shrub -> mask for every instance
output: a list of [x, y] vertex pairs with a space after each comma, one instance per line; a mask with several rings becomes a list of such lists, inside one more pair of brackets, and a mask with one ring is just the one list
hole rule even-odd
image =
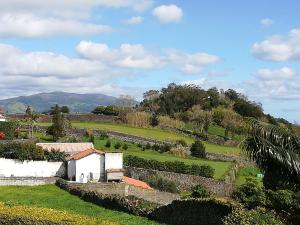
[[185, 148], [180, 145], [175, 146], [177, 147], [171, 148], [171, 149], [169, 153], [178, 157], [184, 158], [188, 156], [188, 154]]
[[135, 156], [130, 156], [130, 155], [124, 157], [124, 164], [127, 166], [136, 167], [154, 170], [164, 171], [177, 173], [188, 174], [206, 177], [211, 178], [214, 176], [214, 170], [211, 166], [207, 165], [195, 165], [197, 164], [189, 165], [179, 161], [169, 161], [163, 162], [155, 160], [149, 160]]
[[109, 140], [107, 140], [105, 146], [106, 148], [110, 148], [111, 146], [111, 141]]
[[233, 207], [231, 203], [222, 202], [217, 200], [211, 199], [189, 199], [185, 200], [174, 200], [171, 204], [164, 206], [160, 207], [155, 210], [150, 214], [150, 218], [157, 221], [165, 224], [180, 225], [197, 225], [201, 224], [206, 225], [222, 225], [223, 223], [222, 221], [224, 217], [231, 213]]
[[148, 142], [145, 146], [145, 149], [149, 150], [151, 147], [151, 146]]
[[29, 142], [9, 142], [5, 143], [0, 143], [0, 157], [11, 159], [17, 159], [22, 161], [25, 160], [44, 160], [44, 152], [42, 148], [38, 146], [35, 145], [35, 143]]
[[119, 149], [121, 146], [122, 145], [118, 142], [114, 144], [114, 148], [117, 149]]
[[151, 148], [155, 151], [159, 151], [160, 147], [160, 145], [156, 144], [152, 145]]
[[11, 205], [7, 204], [0, 203], [0, 224], [5, 224], [10, 225], [14, 224], [31, 225], [37, 224], [44, 225], [79, 225], [83, 224], [88, 225], [118, 225], [118, 223], [107, 220], [101, 220], [83, 216], [76, 215], [76, 214], [59, 211], [47, 208], [37, 208], [26, 206]]
[[295, 197], [295, 193], [289, 190], [278, 190], [276, 191], [268, 190], [266, 191], [267, 201], [267, 206], [270, 208], [274, 209], [278, 212], [282, 210], [287, 212], [292, 210]]
[[206, 158], [206, 152], [205, 148], [206, 149], [204, 145], [201, 141], [197, 140], [192, 144], [192, 145], [190, 149], [192, 157], [193, 156], [199, 158]]
[[184, 128], [184, 122], [174, 119], [173, 119], [168, 116], [159, 116], [158, 121], [159, 121], [159, 125], [163, 127], [171, 128], [175, 128], [180, 129]]
[[4, 138], [8, 140], [12, 140], [15, 136], [18, 125], [18, 123], [9, 121], [10, 122], [0, 122], [0, 132], [3, 132], [5, 134], [4, 137]]
[[126, 120], [127, 124], [138, 127], [150, 127], [151, 114], [146, 112], [131, 112], [126, 114]]
[[246, 183], [242, 185], [233, 192], [232, 197], [246, 207], [251, 209], [260, 206], [265, 206], [266, 200], [266, 196], [263, 188], [259, 186], [257, 181], [253, 179], [247, 178]]
[[276, 215], [273, 211], [267, 211], [267, 210], [263, 208], [259, 208], [250, 210], [245, 210], [244, 208], [240, 207], [236, 207], [231, 214], [224, 218], [224, 225], [284, 225], [284, 224]]
[[122, 147], [123, 150], [127, 150], [128, 148], [128, 146], [125, 142]]
[[137, 147], [142, 148], [142, 144], [138, 143], [137, 146]]
[[46, 160], [49, 161], [54, 162], [58, 162], [65, 161], [65, 158], [70, 155], [64, 152], [61, 152], [54, 149], [51, 149], [51, 151], [44, 151], [45, 157]]
[[181, 139], [176, 141], [176, 145], [180, 145], [184, 147], [187, 147], [188, 146], [185, 140]]
[[150, 122], [152, 127], [155, 127], [159, 125], [159, 121], [157, 115], [158, 114], [153, 114], [151, 117], [151, 122]]
[[103, 131], [102, 131], [101, 130], [99, 138], [101, 140], [103, 140], [110, 137], [108, 135], [107, 132]]
[[175, 183], [174, 182], [164, 178], [160, 177], [153, 177], [145, 181], [152, 187], [161, 191], [165, 192], [178, 193], [179, 191]]
[[205, 187], [201, 185], [198, 185], [192, 188], [192, 192], [191, 197], [196, 198], [208, 198], [212, 195], [210, 193]]

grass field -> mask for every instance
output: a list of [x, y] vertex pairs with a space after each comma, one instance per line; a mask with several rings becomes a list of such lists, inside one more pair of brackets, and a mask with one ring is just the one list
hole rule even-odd
[[[109, 131], [113, 131], [131, 135], [147, 138], [154, 139], [152, 140], [169, 141], [174, 142], [178, 140], [183, 140], [189, 145], [193, 143], [194, 139], [190, 137], [173, 132], [168, 131], [155, 128], [145, 128], [131, 127], [124, 124], [101, 123], [91, 122], [73, 122], [71, 126], [78, 128], [95, 129], [99, 129]], [[240, 154], [240, 149], [236, 147], [229, 147], [211, 144], [206, 142], [204, 142], [207, 151], [209, 152], [223, 154], [231, 154], [235, 155]], [[41, 123], [41, 125], [49, 126], [49, 123]]]
[[235, 181], [237, 186], [239, 186], [245, 183], [247, 178], [251, 178], [256, 180], [261, 186], [263, 185], [262, 182], [262, 178], [258, 178], [256, 175], [262, 172], [259, 169], [259, 168], [252, 166], [247, 166], [243, 168], [242, 168], [237, 175], [236, 181]]
[[[122, 147], [119, 150], [123, 152], [125, 156], [127, 155], [131, 155], [136, 156], [147, 159], [151, 159], [161, 161], [179, 161], [183, 162], [187, 164], [193, 164], [202, 165], [204, 164], [212, 166], [215, 170], [215, 174], [214, 178], [219, 179], [223, 178], [225, 173], [227, 172], [232, 164], [231, 162], [227, 162], [215, 161], [200, 159], [193, 157], [182, 158], [172, 155], [168, 153], [160, 153], [156, 151], [150, 150], [144, 150], [144, 151], [135, 144], [130, 143], [126, 142], [128, 146], [128, 150], [123, 150]], [[107, 140], [101, 140], [97, 137], [95, 140], [95, 147], [98, 149], [102, 149], [106, 151], [115, 151], [114, 147], [115, 143], [119, 142], [119, 143], [123, 144], [124, 142], [114, 139], [110, 139], [111, 141], [111, 147], [109, 148], [105, 147], [105, 144]]]
[[65, 211], [81, 215], [102, 219], [106, 219], [118, 222], [124, 225], [156, 225], [160, 224], [142, 217], [134, 216], [123, 212], [106, 209], [102, 207], [84, 201], [77, 197], [72, 195], [67, 192], [60, 189], [54, 185], [46, 185], [44, 186], [36, 186], [32, 187], [28, 186], [10, 186], [0, 187], [0, 201], [35, 207], [39, 207], [50, 208], [62, 211]]

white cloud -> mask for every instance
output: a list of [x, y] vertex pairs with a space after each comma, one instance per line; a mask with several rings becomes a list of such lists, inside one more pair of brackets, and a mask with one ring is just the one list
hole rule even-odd
[[112, 32], [113, 30], [111, 27], [103, 25], [92, 24], [88, 23], [83, 23], [78, 21], [65, 19], [45, 18], [41, 17], [37, 17], [31, 14], [4, 14], [0, 16], [0, 36], [5, 37], [13, 37], [32, 38], [52, 36], [63, 35], [88, 35], [107, 32]]
[[127, 68], [150, 69], [155, 69], [160, 68], [166, 65], [171, 65], [177, 67], [179, 67], [182, 72], [187, 73], [193, 73], [200, 72], [202, 66], [219, 62], [219, 57], [205, 53], [196, 53], [192, 54], [179, 51], [175, 49], [170, 49], [166, 50], [162, 49], [159, 49], [155, 51], [147, 49], [141, 44], [123, 44], [118, 48], [114, 49], [110, 48], [105, 44], [86, 41], [81, 41], [77, 46], [77, 52], [83, 57], [88, 59], [101, 61], [107, 63], [111, 65]]
[[274, 22], [272, 19], [268, 18], [265, 18], [261, 20], [260, 23], [263, 28], [266, 28], [271, 26], [275, 23]]
[[253, 45], [251, 51], [254, 56], [258, 58], [263, 60], [276, 61], [300, 60], [300, 29], [293, 29], [285, 36], [273, 36], [259, 43], [258, 42]]
[[125, 24], [132, 25], [137, 25], [142, 23], [144, 19], [142, 18], [144, 17], [136, 16], [134, 17], [132, 17], [127, 20], [124, 21]]
[[272, 70], [267, 68], [261, 69], [257, 71], [257, 74], [259, 78], [266, 79], [274, 80], [279, 79], [288, 79], [293, 77], [297, 74], [296, 73], [293, 69], [287, 67], [283, 67], [281, 68], [276, 70]]
[[201, 72], [202, 70], [202, 68], [201, 67], [190, 64], [185, 64], [182, 68], [181, 66], [181, 71], [186, 74], [196, 74]]
[[182, 9], [177, 6], [173, 4], [169, 5], [162, 5], [155, 8], [152, 13], [161, 23], [165, 24], [177, 22], [180, 22], [183, 16], [183, 12]]

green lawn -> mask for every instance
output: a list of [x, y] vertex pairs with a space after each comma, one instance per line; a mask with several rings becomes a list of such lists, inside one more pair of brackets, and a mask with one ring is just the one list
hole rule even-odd
[[[165, 141], [169, 141], [174, 142], [178, 140], [185, 140], [187, 144], [191, 145], [194, 141], [193, 138], [173, 132], [168, 131], [155, 128], [145, 128], [131, 127], [124, 124], [103, 123], [97, 122], [72, 122], [72, 126], [77, 128], [96, 129], [119, 132], [122, 133], [141, 137], [145, 138], [149, 138], [154, 140]], [[223, 154], [231, 154], [235, 155], [240, 154], [240, 149], [236, 147], [229, 147], [211, 144], [211, 143], [204, 142], [207, 151], [209, 152]], [[40, 123], [40, 125], [49, 126], [49, 123]]]
[[62, 190], [54, 185], [47, 185], [43, 186], [36, 186], [32, 187], [28, 186], [10, 186], [0, 187], [0, 202], [7, 202], [35, 207], [39, 207], [50, 208], [54, 209], [92, 217], [102, 219], [106, 219], [118, 222], [124, 225], [156, 225], [160, 224], [142, 217], [134, 216], [123, 212], [106, 209], [102, 207], [86, 202], [75, 196], [74, 196], [63, 190]]
[[[183, 162], [187, 164], [193, 164], [202, 165], [204, 164], [212, 166], [215, 170], [215, 174], [214, 178], [219, 179], [223, 178], [225, 173], [226, 173], [232, 164], [231, 162], [227, 162], [215, 161], [200, 159], [193, 157], [182, 158], [172, 155], [168, 153], [160, 153], [156, 151], [150, 150], [143, 150], [135, 144], [130, 143], [126, 142], [128, 146], [128, 150], [123, 150], [122, 147], [119, 150], [123, 152], [125, 156], [127, 155], [131, 155], [136, 156], [147, 159], [151, 159], [161, 161], [179, 161]], [[101, 140], [97, 137], [95, 140], [95, 148], [100, 149], [102, 149], [106, 151], [115, 151], [114, 145], [118, 142], [122, 144], [124, 143], [124, 142], [114, 139], [110, 139], [111, 141], [111, 147], [109, 148], [105, 147], [106, 139], [105, 140]]]
[[241, 169], [237, 175], [236, 181], [235, 181], [237, 186], [239, 186], [245, 183], [247, 178], [251, 178], [256, 180], [261, 186], [263, 185], [262, 182], [262, 178], [258, 178], [257, 175], [258, 174], [262, 173], [261, 172], [259, 169], [259, 168], [252, 166], [248, 166], [241, 168]]

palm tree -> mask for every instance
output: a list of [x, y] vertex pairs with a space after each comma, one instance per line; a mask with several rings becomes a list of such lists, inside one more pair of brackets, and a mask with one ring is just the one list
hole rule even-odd
[[300, 138], [286, 129], [271, 125], [265, 125], [258, 121], [253, 119], [249, 119], [249, 136], [243, 141], [242, 146], [243, 151], [250, 159], [254, 160], [257, 164], [265, 173], [264, 182], [265, 188], [275, 189], [279, 187], [295, 187], [300, 186]]

